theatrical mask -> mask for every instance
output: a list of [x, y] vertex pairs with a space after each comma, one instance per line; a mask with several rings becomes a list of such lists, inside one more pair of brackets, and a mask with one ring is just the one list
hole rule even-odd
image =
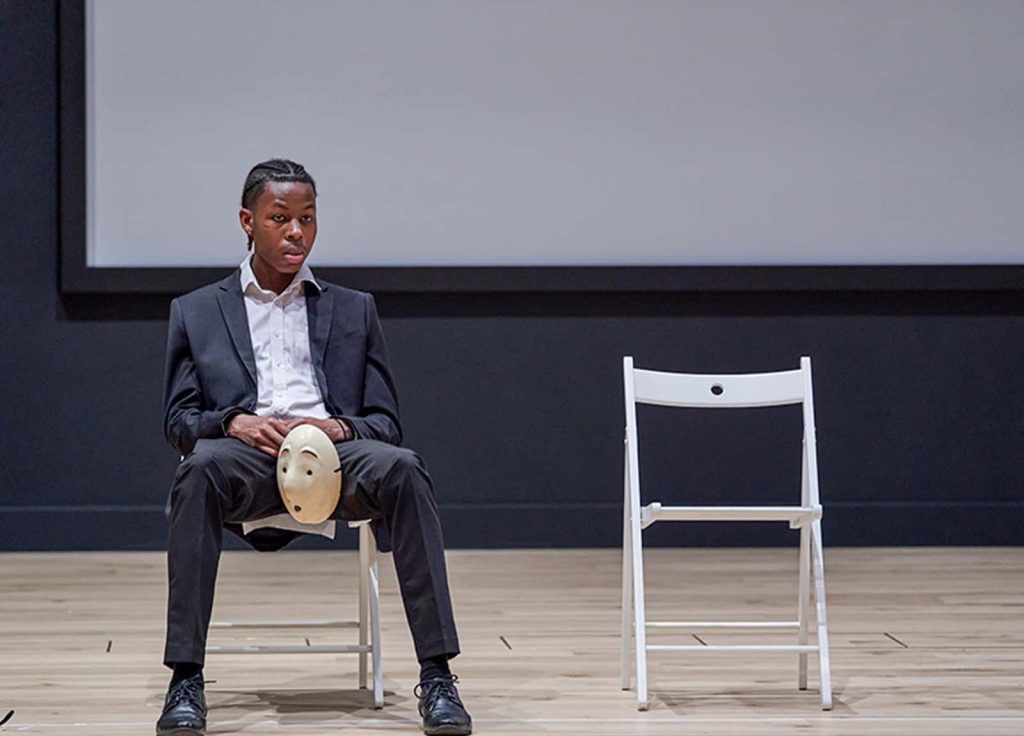
[[337, 506], [341, 494], [342, 476], [339, 459], [335, 446], [322, 430], [312, 425], [304, 424], [296, 427], [288, 433], [279, 450], [277, 462], [277, 475], [280, 494], [288, 513], [299, 522], [314, 524], [322, 522], [329, 518]]

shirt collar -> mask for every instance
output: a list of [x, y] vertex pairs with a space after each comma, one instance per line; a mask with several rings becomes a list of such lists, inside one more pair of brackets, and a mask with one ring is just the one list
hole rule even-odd
[[[240, 279], [242, 292], [245, 294], [251, 285], [261, 292], [267, 291], [262, 288], [256, 278], [251, 266], [251, 261], [252, 255], [246, 257], [240, 265]], [[282, 294], [296, 289], [298, 285], [304, 282], [309, 283], [319, 291], [323, 290], [314, 277], [312, 271], [306, 262], [303, 262], [299, 270], [289, 284], [282, 292]]]

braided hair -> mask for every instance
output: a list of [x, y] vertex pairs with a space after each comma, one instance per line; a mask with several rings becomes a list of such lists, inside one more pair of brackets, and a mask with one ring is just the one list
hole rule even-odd
[[[314, 180], [302, 165], [287, 159], [271, 159], [257, 164], [249, 172], [244, 184], [241, 200], [241, 207], [250, 210], [269, 182], [293, 182], [310, 184], [316, 197], [316, 185]], [[251, 249], [253, 242], [253, 236], [249, 234], [247, 247]]]

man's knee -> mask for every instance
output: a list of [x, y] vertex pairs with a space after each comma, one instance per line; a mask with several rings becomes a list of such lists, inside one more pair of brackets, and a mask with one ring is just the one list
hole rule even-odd
[[424, 468], [423, 462], [419, 455], [410, 449], [398, 447], [393, 447], [392, 458], [392, 467], [395, 472], [422, 472]]
[[430, 485], [423, 460], [414, 451], [384, 443], [375, 443], [372, 456], [374, 471], [385, 491], [430, 491]]
[[[422, 460], [414, 451], [379, 441], [371, 440], [360, 440], [361, 448], [372, 474], [378, 477], [384, 477], [393, 473], [406, 473], [417, 470], [422, 471], [424, 467]], [[344, 454], [344, 443], [338, 445], [340, 454]]]
[[223, 458], [219, 456], [224, 440], [210, 440], [200, 439], [192, 450], [180, 463], [176, 472], [169, 505], [175, 506], [194, 498], [202, 498], [217, 492], [216, 480], [224, 477], [225, 473]]
[[200, 439], [189, 454], [184, 457], [178, 467], [176, 477], [181, 478], [196, 473], [207, 475], [222, 471], [222, 463], [218, 457], [218, 453], [224, 440], [214, 440]]

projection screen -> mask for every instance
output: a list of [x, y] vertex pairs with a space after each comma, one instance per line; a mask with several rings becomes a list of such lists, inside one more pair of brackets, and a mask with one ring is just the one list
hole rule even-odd
[[82, 10], [84, 141], [84, 270], [220, 269], [238, 264], [245, 248], [237, 217], [242, 180], [252, 163], [277, 155], [303, 162], [318, 181], [320, 229], [312, 265], [348, 269], [621, 268], [911, 266], [1024, 265], [1024, 106], [1021, 2], [740, 0], [641, 2], [582, 0], [386, 2], [235, 0], [85, 0]]

